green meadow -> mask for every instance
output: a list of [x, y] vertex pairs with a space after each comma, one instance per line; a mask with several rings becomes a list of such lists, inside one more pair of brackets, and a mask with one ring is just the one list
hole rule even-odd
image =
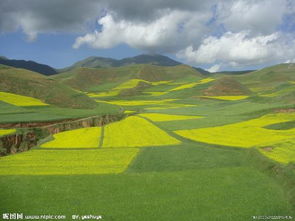
[[[239, 75], [213, 74], [207, 76], [188, 66], [169, 67], [150, 65], [128, 65], [123, 67], [97, 68], [77, 68], [49, 77], [38, 76], [35, 80], [49, 86], [54, 82], [61, 91], [65, 90], [67, 95], [60, 97], [68, 101], [61, 106], [55, 92], [49, 92], [41, 96], [28, 92], [29, 88], [16, 91], [7, 87], [2, 92], [9, 93], [11, 97], [0, 99], [0, 123], [31, 122], [40, 122], [96, 116], [125, 114], [124, 119], [98, 127], [84, 128], [57, 133], [41, 141], [29, 151], [9, 155], [0, 158], [0, 213], [11, 212], [21, 212], [25, 214], [65, 214], [70, 221], [73, 214], [85, 214], [102, 215], [103, 220], [143, 221], [158, 220], [242, 221], [253, 220], [253, 216], [295, 216], [295, 139], [294, 116], [295, 105], [293, 96], [295, 84], [289, 84], [284, 90], [286, 82], [295, 81], [294, 76], [289, 76], [290, 69], [282, 65], [271, 67], [272, 75], [268, 76], [269, 68]], [[22, 101], [17, 105], [16, 99], [25, 99], [19, 95], [25, 96], [33, 103], [24, 106]], [[272, 81], [273, 72], [287, 77], [279, 80], [275, 77]], [[14, 127], [10, 131], [0, 131], [0, 136], [14, 132]], [[5, 80], [9, 79], [10, 70], [2, 75]], [[73, 105], [77, 100], [82, 98], [82, 106]], [[267, 77], [265, 83], [259, 81]], [[34, 73], [25, 73], [30, 76]]]

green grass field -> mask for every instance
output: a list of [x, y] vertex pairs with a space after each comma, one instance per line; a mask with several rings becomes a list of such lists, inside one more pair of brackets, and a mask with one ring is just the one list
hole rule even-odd
[[[21, 212], [25, 214], [65, 214], [70, 221], [73, 214], [85, 214], [102, 215], [105, 221], [165, 221], [169, 220], [216, 221], [244, 221], [253, 220], [253, 216], [295, 216], [295, 113], [295, 104], [292, 98], [294, 77], [289, 77], [290, 70], [281, 66], [231, 77], [229, 90], [222, 88], [228, 79], [222, 78], [227, 74], [204, 76], [189, 66], [164, 67], [149, 65], [128, 65], [130, 66], [107, 68], [77, 68], [49, 78], [86, 97], [96, 104], [90, 108], [74, 108], [59, 106], [60, 101], [44, 106], [19, 106], [0, 100], [0, 123], [45, 121], [111, 114], [127, 114], [122, 120], [99, 127], [83, 128], [54, 134], [43, 140], [34, 148], [26, 152], [0, 157], [0, 213], [13, 212]], [[149, 86], [134, 91], [130, 96], [121, 96], [121, 91], [135, 88], [142, 82]], [[0, 136], [15, 132], [14, 127], [9, 130], [0, 129]], [[205, 95], [213, 88], [219, 91], [220, 95]], [[245, 95], [237, 95], [235, 85], [241, 90], [249, 92]], [[282, 78], [276, 78], [269, 70], [282, 74]], [[267, 77], [265, 84], [260, 80]]]

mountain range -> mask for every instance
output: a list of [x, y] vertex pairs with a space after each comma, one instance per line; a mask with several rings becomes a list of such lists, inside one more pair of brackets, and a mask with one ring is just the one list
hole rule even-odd
[[46, 75], [50, 75], [57, 74], [57, 71], [53, 68], [47, 65], [38, 63], [33, 61], [9, 59], [3, 56], [0, 56], [0, 64], [10, 66], [12, 67], [25, 69], [39, 73]]
[[[0, 56], [0, 64], [1, 64], [17, 68], [21, 68], [36, 72], [45, 75], [53, 75], [59, 73], [66, 72], [80, 67], [91, 68], [100, 68], [115, 67], [119, 67], [126, 66], [134, 64], [149, 64], [161, 66], [175, 66], [183, 64], [170, 58], [169, 57], [157, 54], [144, 54], [136, 56], [120, 59], [107, 58], [103, 57], [92, 56], [77, 62], [70, 66], [65, 68], [59, 69], [55, 69], [47, 65], [38, 63], [33, 61], [17, 60], [13, 59], [9, 59], [3, 56]], [[207, 75], [209, 72], [201, 68], [192, 67], [198, 71]]]

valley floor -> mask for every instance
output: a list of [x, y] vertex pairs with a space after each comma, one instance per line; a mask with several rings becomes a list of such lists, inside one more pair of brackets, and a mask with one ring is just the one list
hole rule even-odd
[[85, 128], [54, 135], [50, 140], [46, 139], [36, 148], [30, 151], [0, 158], [0, 213], [9, 213], [20, 212], [28, 215], [43, 214], [65, 214], [70, 221], [72, 215], [101, 215], [104, 220], [124, 220], [128, 221], [149, 220], [213, 220], [236, 221], [253, 220], [253, 216], [295, 216], [294, 199], [294, 141], [294, 128], [284, 128], [286, 123], [294, 122], [295, 116], [294, 112], [276, 113], [272, 109], [286, 108], [281, 104], [261, 104], [245, 100], [232, 101], [214, 100], [187, 100], [181, 102], [173, 100], [146, 104], [136, 105], [123, 106], [129, 116], [121, 121], [109, 124], [101, 128]]

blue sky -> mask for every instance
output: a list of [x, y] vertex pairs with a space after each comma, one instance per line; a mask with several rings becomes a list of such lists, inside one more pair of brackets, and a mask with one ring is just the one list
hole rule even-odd
[[84, 46], [78, 49], [74, 49], [72, 46], [78, 36], [77, 34], [70, 34], [72, 33], [64, 34], [40, 34], [35, 41], [27, 41], [25, 34], [18, 30], [17, 32], [1, 34], [0, 37], [1, 46], [0, 49], [0, 55], [6, 56], [7, 58], [14, 59], [32, 60], [40, 63], [47, 64], [55, 68], [61, 68], [72, 65], [75, 62], [86, 58], [90, 56], [96, 56], [109, 57], [117, 59], [121, 59], [126, 57], [133, 56], [143, 53], [144, 52], [137, 49], [132, 48], [125, 44], [122, 44], [113, 48], [107, 49], [101, 49], [97, 50], [87, 46]]
[[90, 56], [99, 56], [119, 59], [145, 53], [158, 53], [166, 55], [176, 60], [212, 71], [254, 69], [285, 62], [295, 62], [295, 2], [290, 0], [262, 0], [258, 1], [248, 0], [226, 0], [222, 1], [212, 0], [205, 1], [199, 0], [185, 0], [181, 1], [173, 0], [138, 0], [66, 0], [62, 1], [56, 0], [47, 1], [29, 0], [1, 0], [0, 5], [0, 54], [9, 58], [31, 60], [50, 65], [56, 68], [66, 67], [77, 61]]

